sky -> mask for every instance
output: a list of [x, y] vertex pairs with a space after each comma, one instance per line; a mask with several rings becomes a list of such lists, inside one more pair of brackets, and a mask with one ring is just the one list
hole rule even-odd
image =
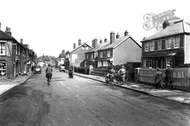
[[37, 56], [47, 55], [52, 56], [58, 57], [62, 50], [73, 50], [73, 43], [78, 44], [78, 39], [82, 39], [82, 43], [85, 42], [91, 46], [92, 44], [92, 39], [97, 38], [98, 40], [106, 38], [109, 40], [110, 38], [110, 32], [120, 33], [120, 37], [124, 35], [124, 31], [127, 30], [132, 37], [139, 43], [145, 37], [147, 37], [157, 32], [156, 28], [149, 30], [143, 29], [143, 22], [144, 24], [143, 16], [150, 13], [159, 14], [166, 11], [175, 9], [175, 15], [188, 22], [190, 22], [190, 17], [188, 13], [190, 10], [189, 4], [189, 0], [176, 1], [172, 0], [104, 0], [0, 0], [0, 14], [1, 30], [5, 31], [6, 26], [11, 28], [12, 35], [18, 42], [22, 38], [24, 44], [29, 44], [30, 49], [33, 49]]

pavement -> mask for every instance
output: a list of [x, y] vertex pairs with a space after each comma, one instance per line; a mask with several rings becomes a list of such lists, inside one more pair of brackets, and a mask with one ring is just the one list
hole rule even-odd
[[[154, 89], [156, 88], [152, 85], [142, 84], [134, 82], [128, 82], [122, 85], [119, 85], [115, 84], [113, 85], [122, 88], [139, 92], [145, 94], [160, 98], [161, 98], [173, 101], [188, 105], [190, 105], [190, 92], [183, 91], [179, 90], [171, 89], [163, 89], [165, 90], [159, 89]], [[28, 74], [28, 76], [22, 76], [20, 75], [16, 78], [12, 80], [10, 79], [0, 79], [0, 96], [10, 90], [14, 88], [14, 87], [19, 85], [23, 83], [28, 79], [29, 79], [32, 74], [30, 71]], [[100, 76], [88, 75], [84, 74], [74, 73], [74, 75], [90, 79], [101, 82], [105, 83], [105, 78]]]

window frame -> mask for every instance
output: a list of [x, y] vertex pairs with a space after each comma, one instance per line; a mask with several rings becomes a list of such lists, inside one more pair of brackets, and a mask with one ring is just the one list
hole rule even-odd
[[[6, 55], [6, 41], [0, 41], [0, 56], [3, 56]], [[1, 51], [3, 52], [1, 53]], [[4, 44], [4, 46], [3, 45]], [[3, 48], [4, 47], [4, 48]]]
[[150, 51], [154, 51], [155, 49], [155, 41], [151, 41], [150, 44]]
[[[179, 48], [180, 46], [180, 37], [178, 36], [174, 37], [173, 37], [172, 41], [173, 40], [174, 49], [175, 48]], [[176, 44], [176, 42], [177, 42], [177, 43]], [[176, 45], [177, 45], [177, 46], [176, 47]]]
[[162, 50], [162, 39], [159, 39], [158, 42], [158, 48], [156, 49], [161, 50]]
[[166, 39], [166, 44], [165, 42], [166, 46], [166, 49], [171, 49], [172, 42], [172, 38], [170, 37]]

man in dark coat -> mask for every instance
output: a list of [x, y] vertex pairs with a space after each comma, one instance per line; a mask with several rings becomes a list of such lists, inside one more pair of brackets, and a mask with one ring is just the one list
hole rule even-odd
[[173, 76], [173, 72], [171, 68], [170, 64], [167, 64], [167, 68], [165, 72], [165, 80], [164, 81], [166, 85], [165, 86], [167, 87], [169, 83], [172, 87], [173, 89], [173, 82], [172, 78]]

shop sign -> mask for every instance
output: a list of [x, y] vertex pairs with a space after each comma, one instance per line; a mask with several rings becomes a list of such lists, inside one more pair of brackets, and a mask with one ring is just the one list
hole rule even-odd
[[156, 28], [156, 30], [161, 30], [162, 28], [162, 23], [163, 25], [164, 21], [169, 20], [173, 20], [180, 19], [179, 17], [175, 16], [175, 8], [174, 10], [170, 10], [156, 15], [157, 14], [152, 13], [146, 14], [143, 16], [144, 21], [145, 21], [143, 25], [143, 27], [145, 30], [149, 30], [151, 29]]
[[5, 76], [6, 74], [6, 63], [4, 62], [0, 62], [0, 76]]

